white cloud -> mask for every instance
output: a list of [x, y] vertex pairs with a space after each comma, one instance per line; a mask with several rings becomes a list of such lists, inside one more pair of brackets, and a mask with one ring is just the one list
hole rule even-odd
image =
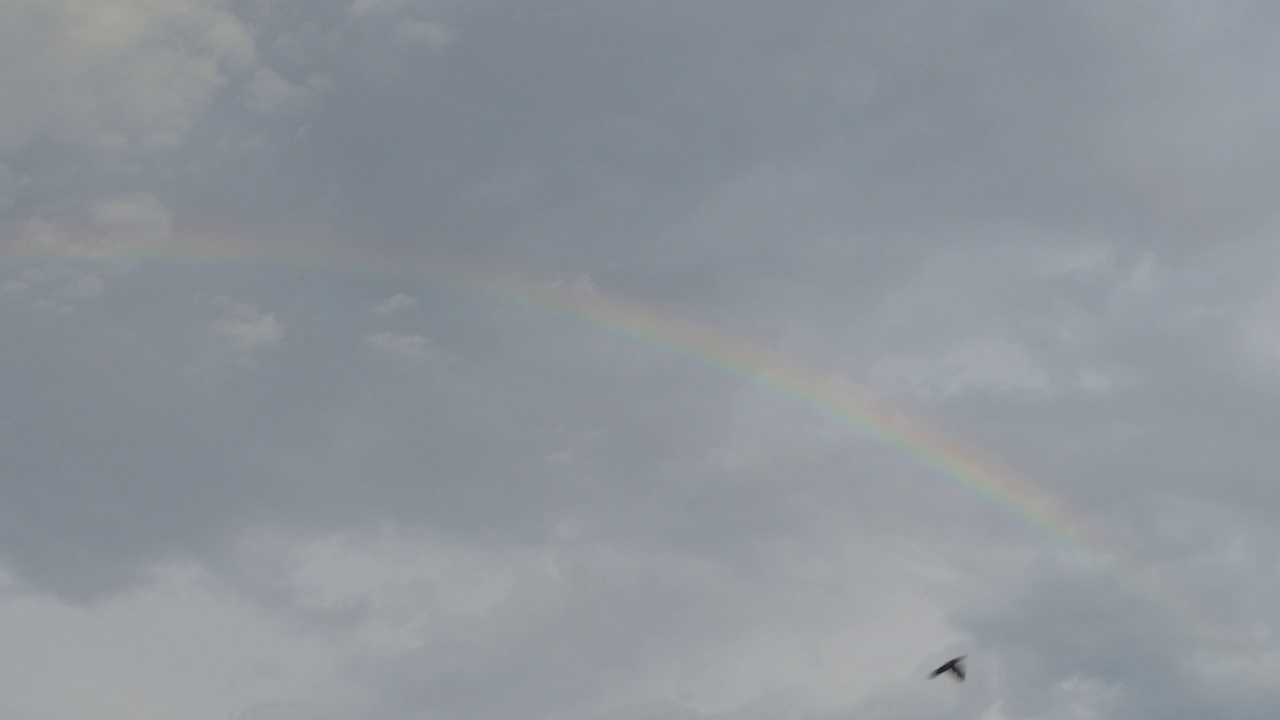
[[392, 296], [377, 306], [373, 311], [377, 314], [382, 315], [390, 314], [400, 310], [412, 309], [418, 305], [418, 300], [414, 297], [403, 293], [399, 293]]
[[114, 264], [119, 269], [126, 265], [129, 253], [140, 250], [151, 250], [171, 239], [172, 215], [153, 193], [141, 191], [108, 194], [91, 201], [75, 203], [56, 214], [34, 216], [12, 224], [13, 249], [38, 255], [64, 255], [108, 262], [119, 256]]
[[18, 149], [38, 134], [108, 152], [159, 150], [179, 145], [231, 74], [245, 70], [255, 59], [254, 41], [248, 29], [219, 0], [14, 0], [6, 4], [0, 28], [0, 96], [5, 97], [7, 110], [0, 119], [0, 151]]
[[134, 247], [150, 245], [169, 239], [172, 221], [168, 210], [153, 194], [146, 192], [134, 192], [109, 197], [95, 201], [89, 212], [94, 225], [104, 236], [104, 242], [113, 247]]
[[213, 328], [218, 335], [222, 337], [233, 350], [246, 354], [254, 350], [273, 347], [279, 344], [284, 335], [284, 324], [278, 321], [272, 313], [261, 313], [253, 306], [235, 301], [227, 297], [219, 296], [211, 302], [225, 310], [225, 316], [213, 322]]
[[359, 18], [393, 13], [408, 4], [412, 0], [353, 0], [347, 10], [352, 17]]
[[395, 33], [397, 40], [403, 43], [417, 45], [434, 52], [440, 52], [453, 41], [454, 31], [442, 24], [436, 23], [408, 20], [402, 20], [396, 24]]
[[80, 302], [96, 298], [104, 293], [106, 286], [104, 279], [97, 273], [74, 267], [51, 265], [33, 268], [25, 268], [19, 279], [9, 279], [0, 284], [0, 294], [14, 299], [28, 301], [32, 307], [63, 313], [71, 312]]
[[400, 364], [415, 366], [424, 366], [438, 359], [440, 355], [427, 338], [419, 335], [404, 335], [388, 332], [379, 332], [367, 336], [364, 341], [373, 351], [387, 359]]
[[308, 86], [292, 84], [270, 68], [260, 67], [254, 73], [244, 89], [244, 102], [247, 107], [260, 112], [273, 112], [284, 109], [294, 108], [307, 97], [309, 90]]

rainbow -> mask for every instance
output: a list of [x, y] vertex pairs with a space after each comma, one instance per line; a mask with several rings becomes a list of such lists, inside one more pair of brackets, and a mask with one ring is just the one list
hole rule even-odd
[[213, 242], [188, 241], [161, 249], [102, 252], [86, 246], [47, 251], [30, 248], [0, 253], [0, 268], [18, 269], [57, 265], [81, 265], [124, 268], [140, 265], [179, 267], [234, 266], [307, 272], [356, 274], [443, 286], [537, 308], [613, 334], [663, 348], [686, 359], [773, 393], [893, 450], [955, 484], [1037, 534], [1046, 537], [1114, 578], [1118, 585], [1175, 618], [1183, 629], [1197, 627], [1192, 614], [1162, 591], [1149, 566], [1104, 540], [1057, 499], [999, 460], [919, 420], [881, 404], [838, 376], [821, 373], [716, 329], [659, 312], [650, 307], [601, 292], [589, 284], [531, 280], [518, 274], [468, 269], [458, 265], [405, 257], [375, 260], [320, 243], [304, 247], [272, 243], [272, 248], [252, 247], [221, 239]]

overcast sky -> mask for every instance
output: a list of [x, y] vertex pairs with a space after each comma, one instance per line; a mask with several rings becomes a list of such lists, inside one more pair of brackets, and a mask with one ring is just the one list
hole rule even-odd
[[[0, 16], [0, 715], [17, 720], [790, 719], [1146, 720], [1273, 719], [1280, 704], [1280, 216], [1280, 6], [1262, 2], [760, 2], [431, 0], [5, 0]], [[810, 375], [851, 387], [1016, 471], [1071, 524], [1069, 541], [924, 463], [796, 400], [659, 343], [544, 308], [477, 280], [505, 275], [721, 333]], [[937, 662], [967, 652], [970, 681], [925, 680]]]

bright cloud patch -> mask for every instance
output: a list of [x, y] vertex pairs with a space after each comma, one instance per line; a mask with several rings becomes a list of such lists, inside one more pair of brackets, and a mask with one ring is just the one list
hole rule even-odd
[[374, 312], [381, 315], [385, 315], [393, 313], [400, 310], [405, 310], [413, 308], [418, 305], [418, 301], [415, 297], [401, 293], [392, 296], [376, 307]]
[[0, 150], [18, 148], [39, 134], [108, 151], [159, 150], [179, 144], [231, 74], [247, 68], [255, 58], [254, 41], [245, 25], [217, 0], [14, 0], [6, 5], [0, 27], [0, 96], [5, 97], [7, 110], [0, 119]]
[[453, 33], [445, 26], [435, 23], [405, 20], [398, 23], [395, 29], [396, 38], [403, 43], [416, 45], [431, 51], [440, 52], [452, 41]]
[[283, 337], [284, 325], [271, 313], [261, 313], [255, 307], [224, 297], [218, 297], [213, 300], [214, 304], [224, 309], [226, 316], [213, 322], [213, 328], [217, 334], [223, 338], [232, 349], [238, 352], [248, 352], [278, 345]]
[[73, 267], [46, 266], [24, 270], [18, 278], [12, 278], [0, 283], [0, 297], [7, 297], [14, 300], [29, 302], [33, 307], [65, 313], [72, 311], [80, 302], [94, 299], [103, 294], [107, 285], [103, 278], [97, 273]]
[[245, 88], [244, 101], [249, 108], [263, 112], [272, 112], [282, 109], [295, 107], [308, 95], [308, 87], [292, 84], [270, 68], [258, 68]]
[[[37, 595], [10, 592], [0, 599], [0, 628], [11, 641], [33, 650], [22, 660], [0, 656], [0, 667], [10, 684], [0, 705], [14, 718], [89, 718], [115, 720], [142, 718], [276, 718], [292, 708], [288, 698], [307, 698], [304, 708], [322, 697], [337, 708], [351, 709], [352, 693], [344, 690], [335, 676], [340, 660], [339, 651], [323, 638], [293, 628], [250, 604], [202, 567], [168, 566], [154, 570], [156, 581], [87, 608]], [[313, 717], [330, 718], [335, 711], [312, 707]]]
[[101, 198], [92, 204], [90, 214], [94, 224], [104, 236], [104, 241], [109, 247], [130, 248], [154, 244], [168, 239], [171, 232], [171, 217], [169, 211], [153, 194], [143, 191]]
[[402, 335], [389, 332], [379, 332], [365, 337], [365, 345], [380, 356], [395, 363], [412, 366], [425, 366], [438, 358], [439, 354], [427, 338], [419, 335]]

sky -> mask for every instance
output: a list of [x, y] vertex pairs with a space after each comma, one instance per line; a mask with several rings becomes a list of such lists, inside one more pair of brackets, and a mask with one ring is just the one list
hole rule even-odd
[[[0, 712], [13, 720], [244, 720], [539, 719], [1262, 720], [1280, 708], [1280, 455], [1274, 434], [1280, 415], [1280, 84], [1280, 7], [1264, 2], [677, 2], [673, 0], [9, 0], [0, 6]], [[926, 678], [939, 662], [967, 653], [968, 682]]]

